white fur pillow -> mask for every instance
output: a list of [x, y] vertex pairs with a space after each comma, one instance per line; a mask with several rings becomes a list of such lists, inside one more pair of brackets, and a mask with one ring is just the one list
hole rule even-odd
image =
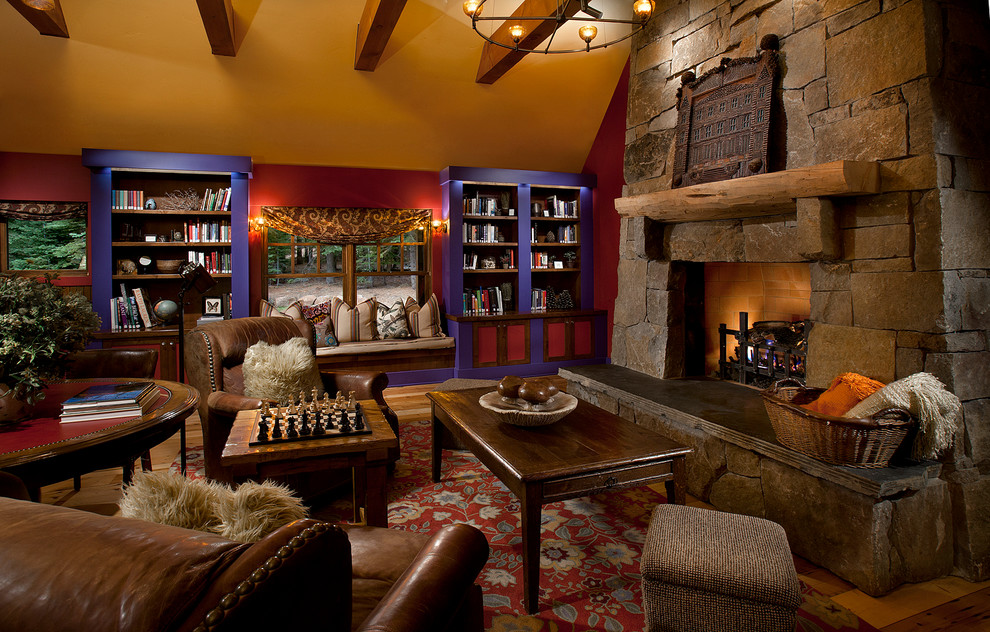
[[218, 534], [228, 539], [241, 542], [256, 542], [282, 525], [307, 517], [308, 513], [299, 498], [287, 487], [266, 481], [261, 483], [250, 482], [244, 483], [234, 490], [220, 483], [189, 479], [181, 475], [165, 471], [137, 473], [131, 484], [125, 488], [119, 504], [122, 516], [162, 524]]
[[322, 395], [324, 391], [316, 359], [306, 340], [300, 337], [295, 337], [279, 345], [270, 345], [263, 341], [256, 343], [246, 350], [243, 366], [244, 384], [244, 395], [277, 402], [281, 405], [287, 405], [298, 397], [300, 391], [304, 391], [308, 399], [313, 388], [317, 388], [317, 394]]

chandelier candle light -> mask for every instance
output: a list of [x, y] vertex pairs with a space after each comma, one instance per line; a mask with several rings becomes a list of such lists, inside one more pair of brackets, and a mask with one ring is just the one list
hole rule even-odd
[[[471, 19], [473, 28], [482, 38], [498, 46], [525, 53], [534, 52], [553, 54], [577, 52], [589, 52], [594, 49], [605, 48], [627, 39], [643, 28], [652, 15], [655, 6], [653, 0], [633, 0], [630, 17], [606, 17], [603, 11], [590, 6], [591, 0], [557, 0], [555, 9], [551, 15], [522, 15], [525, 2], [511, 15], [484, 15], [486, 5], [493, 5], [496, 0], [464, 0], [463, 10]], [[585, 44], [584, 48], [551, 48], [558, 29], [568, 20], [579, 21], [578, 34]], [[606, 37], [604, 42], [592, 45], [599, 32], [599, 25], [603, 27], [611, 24], [632, 26], [629, 31]], [[512, 43], [497, 37], [501, 29], [497, 28], [490, 34], [485, 34], [479, 27], [479, 22], [503, 22], [507, 27], [506, 31]], [[532, 42], [522, 42], [528, 34], [535, 35]], [[529, 28], [523, 25], [527, 23], [537, 22]], [[544, 47], [543, 41], [549, 38]]]

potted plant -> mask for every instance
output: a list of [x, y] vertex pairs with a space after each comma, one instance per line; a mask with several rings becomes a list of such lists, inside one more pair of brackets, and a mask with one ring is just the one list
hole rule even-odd
[[65, 293], [51, 282], [57, 277], [48, 274], [38, 279], [9, 275], [0, 276], [0, 421], [13, 421], [26, 416], [25, 404], [29, 406], [44, 397], [43, 389], [47, 383], [64, 377], [66, 368], [64, 360], [68, 354], [84, 349], [93, 332], [100, 326], [100, 319], [84, 296], [77, 293]]
[[565, 260], [565, 266], [568, 268], [572, 268], [576, 266], [577, 253], [572, 250], [564, 252], [563, 256]]
[[511, 259], [509, 254], [504, 254], [500, 256], [500, 261], [502, 265], [502, 268], [506, 269], [510, 269], [510, 263]]

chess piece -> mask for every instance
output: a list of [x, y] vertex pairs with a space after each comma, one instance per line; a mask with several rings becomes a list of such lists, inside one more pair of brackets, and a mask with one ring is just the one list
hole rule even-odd
[[292, 439], [298, 438], [299, 433], [296, 427], [296, 417], [292, 416], [288, 417], [287, 438]]
[[272, 424], [271, 439], [276, 440], [281, 439], [283, 435], [282, 430], [281, 422], [280, 418], [276, 416], [272, 420]]
[[355, 414], [354, 419], [354, 429], [359, 431], [365, 428], [363, 411], [360, 404], [356, 404]]
[[268, 442], [268, 424], [264, 415], [261, 415], [259, 419], [257, 441], [262, 442]]

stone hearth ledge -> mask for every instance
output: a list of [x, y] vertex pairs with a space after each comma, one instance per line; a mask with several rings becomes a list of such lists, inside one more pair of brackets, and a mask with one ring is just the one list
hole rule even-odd
[[929, 580], [952, 573], [952, 521], [948, 484], [939, 478], [943, 466], [936, 461], [874, 469], [831, 466], [778, 444], [759, 391], [736, 383], [705, 379], [661, 379], [615, 365], [584, 365], [559, 369], [559, 375], [567, 380], [569, 393], [694, 448], [687, 460], [688, 492], [720, 510], [768, 518], [783, 525], [794, 552], [850, 581], [869, 595], [882, 595], [903, 583]]

